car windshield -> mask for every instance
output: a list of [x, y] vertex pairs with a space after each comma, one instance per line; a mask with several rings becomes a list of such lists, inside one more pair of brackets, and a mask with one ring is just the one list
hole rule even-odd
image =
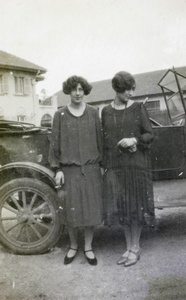
[[173, 69], [174, 70], [168, 70], [164, 76], [163, 76], [158, 85], [162, 88], [168, 111], [173, 125], [176, 125], [185, 123], [186, 100], [186, 79], [183, 75], [179, 74]]

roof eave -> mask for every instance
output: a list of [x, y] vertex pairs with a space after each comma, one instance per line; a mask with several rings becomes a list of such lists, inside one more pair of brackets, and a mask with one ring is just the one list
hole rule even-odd
[[37, 68], [39, 69], [28, 68], [15, 66], [0, 64], [0, 68], [2, 68], [10, 70], [18, 70], [25, 71], [33, 73], [38, 73], [39, 71], [39, 74], [43, 74], [47, 72], [47, 70], [45, 69], [41, 69]]
[[41, 75], [37, 76], [36, 77], [35, 79], [37, 82], [42, 81], [46, 78], [43, 76], [39, 76]]

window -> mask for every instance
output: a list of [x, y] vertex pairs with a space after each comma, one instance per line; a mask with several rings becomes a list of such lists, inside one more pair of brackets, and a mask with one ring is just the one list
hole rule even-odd
[[160, 107], [160, 100], [153, 100], [145, 103], [145, 107], [147, 108], [148, 114], [150, 118], [159, 123], [162, 125], [170, 125], [170, 120], [166, 107]]
[[6, 74], [2, 75], [0, 75], [0, 94], [4, 94], [8, 93], [8, 78]]
[[17, 121], [22, 122], [26, 121], [25, 120], [25, 115], [17, 115]]
[[3, 119], [4, 119], [4, 111], [2, 107], [0, 107], [0, 120]]
[[15, 88], [16, 94], [23, 94], [24, 92], [24, 78], [20, 77], [15, 77]]
[[19, 95], [28, 95], [30, 92], [30, 80], [29, 78], [21, 77], [15, 77], [15, 93]]
[[2, 93], [2, 75], [0, 75], [0, 93]]
[[155, 100], [153, 101], [149, 101], [148, 103], [148, 100], [145, 104], [145, 108], [146, 107], [148, 111], [157, 111], [158, 110], [159, 112], [160, 108], [160, 101], [159, 100]]
[[51, 127], [52, 125], [52, 118], [50, 114], [47, 114], [43, 115], [43, 116], [41, 120], [41, 126], [46, 127]]

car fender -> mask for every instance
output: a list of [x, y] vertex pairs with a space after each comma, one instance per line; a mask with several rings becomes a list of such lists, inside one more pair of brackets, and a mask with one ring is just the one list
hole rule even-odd
[[26, 162], [22, 161], [24, 162], [15, 162], [0, 166], [0, 183], [1, 185], [10, 180], [18, 176], [19, 177], [24, 177], [37, 178], [44, 182], [49, 184], [50, 186], [54, 188], [55, 186], [54, 175], [55, 175], [53, 171], [46, 167], [36, 163], [30, 162]]

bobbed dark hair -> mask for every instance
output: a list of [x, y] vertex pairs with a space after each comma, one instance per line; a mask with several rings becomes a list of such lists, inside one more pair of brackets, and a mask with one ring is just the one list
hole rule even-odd
[[136, 87], [136, 85], [134, 77], [129, 73], [125, 71], [121, 71], [117, 73], [116, 74], [112, 80], [112, 86], [115, 91], [119, 93], [125, 92], [125, 90], [129, 90]]
[[65, 82], [64, 81], [62, 85], [63, 89], [63, 92], [66, 94], [70, 94], [73, 89], [77, 87], [78, 84], [81, 84], [82, 87], [85, 95], [88, 95], [90, 92], [92, 88], [92, 87], [87, 81], [87, 80], [82, 77], [74, 75], [74, 76], [69, 77]]

